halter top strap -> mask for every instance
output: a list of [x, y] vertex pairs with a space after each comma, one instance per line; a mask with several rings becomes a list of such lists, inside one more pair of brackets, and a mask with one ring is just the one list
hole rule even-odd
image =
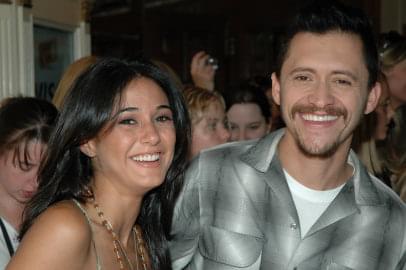
[[92, 243], [95, 251], [96, 259], [96, 269], [98, 270], [102, 270], [101, 265], [100, 259], [98, 255], [95, 243], [93, 237], [93, 232], [92, 225], [91, 227], [92, 222], [87, 212], [83, 207], [76, 199], [72, 199], [75, 204], [81, 211], [84, 215], [87, 221], [92, 232]]

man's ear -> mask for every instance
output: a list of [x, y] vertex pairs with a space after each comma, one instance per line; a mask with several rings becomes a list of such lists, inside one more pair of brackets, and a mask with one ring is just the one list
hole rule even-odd
[[277, 77], [275, 72], [273, 72], [271, 76], [272, 80], [272, 95], [273, 99], [277, 105], [280, 105], [280, 83], [278, 78]]
[[381, 84], [378, 82], [377, 81], [370, 91], [368, 95], [367, 102], [365, 107], [364, 114], [367, 114], [375, 110], [376, 107], [379, 101], [379, 100], [381, 93]]
[[90, 140], [80, 145], [80, 151], [87, 156], [91, 158], [96, 156], [96, 152], [95, 150], [96, 148], [93, 140]]

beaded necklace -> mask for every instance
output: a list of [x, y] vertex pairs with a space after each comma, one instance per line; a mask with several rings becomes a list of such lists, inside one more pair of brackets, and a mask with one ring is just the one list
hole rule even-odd
[[103, 212], [93, 198], [92, 203], [98, 215], [101, 220], [102, 224], [110, 234], [112, 236], [113, 240], [114, 251], [116, 256], [117, 262], [119, 263], [120, 269], [126, 269], [121, 254], [123, 254], [126, 261], [131, 270], [139, 270], [140, 265], [139, 258], [140, 256], [141, 260], [142, 270], [147, 270], [147, 266], [145, 258], [145, 248], [143, 242], [142, 237], [139, 226], [135, 225], [132, 229], [132, 234], [134, 242], [135, 247], [136, 259], [136, 268], [134, 268], [125, 250], [113, 228], [111, 224], [104, 216]]

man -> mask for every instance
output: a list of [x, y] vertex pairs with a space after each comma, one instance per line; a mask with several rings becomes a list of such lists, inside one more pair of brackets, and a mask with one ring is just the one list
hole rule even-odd
[[204, 152], [189, 166], [186, 184], [176, 207], [172, 231], [174, 237], [171, 249], [174, 269], [294, 269], [336, 269], [379, 270], [406, 269], [406, 208], [395, 193], [367, 172], [350, 148], [352, 133], [364, 114], [373, 111], [380, 96], [380, 87], [377, 81], [378, 64], [377, 53], [371, 29], [366, 16], [357, 10], [331, 1], [319, 1], [300, 11], [293, 24], [281, 53], [279, 69], [272, 75], [273, 87], [273, 97], [280, 106], [287, 129], [277, 131], [258, 141], [228, 145]]

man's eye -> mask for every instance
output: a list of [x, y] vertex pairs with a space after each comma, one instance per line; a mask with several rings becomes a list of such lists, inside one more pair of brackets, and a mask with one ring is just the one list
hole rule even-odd
[[342, 85], [351, 86], [352, 84], [349, 80], [341, 79], [337, 79], [335, 82], [340, 85]]
[[294, 77], [295, 80], [302, 81], [308, 81], [311, 79], [307, 76], [303, 75], [298, 75]]

